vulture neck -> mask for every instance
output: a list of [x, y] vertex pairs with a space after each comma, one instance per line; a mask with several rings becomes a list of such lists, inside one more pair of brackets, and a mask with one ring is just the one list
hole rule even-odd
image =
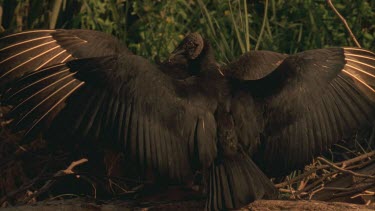
[[211, 46], [207, 40], [204, 40], [204, 46], [202, 51], [196, 59], [192, 60], [188, 63], [188, 71], [189, 71], [191, 75], [199, 75], [204, 76], [208, 75], [210, 76], [221, 75], [219, 74], [220, 72], [216, 69], [219, 67], [215, 59], [214, 53], [211, 47]]

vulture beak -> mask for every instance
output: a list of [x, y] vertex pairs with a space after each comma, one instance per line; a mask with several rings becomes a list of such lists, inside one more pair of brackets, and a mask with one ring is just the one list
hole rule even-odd
[[168, 62], [172, 62], [170, 61], [173, 60], [176, 56], [183, 55], [185, 53], [185, 49], [181, 48], [176, 48], [171, 54], [168, 59]]

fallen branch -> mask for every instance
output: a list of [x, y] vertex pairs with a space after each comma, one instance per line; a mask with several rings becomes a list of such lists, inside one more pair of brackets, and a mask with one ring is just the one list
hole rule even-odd
[[84, 158], [77, 161], [73, 161], [65, 170], [61, 170], [56, 173], [53, 175], [53, 179], [47, 181], [39, 190], [35, 191], [23, 200], [25, 204], [29, 203], [30, 200], [37, 197], [41, 194], [48, 190], [56, 181], [56, 178], [63, 176], [74, 174], [74, 173], [73, 169], [77, 166], [82, 164], [88, 162], [88, 159]]
[[296, 201], [274, 200], [259, 200], [252, 203], [241, 210], [261, 211], [268, 210], [276, 210], [274, 211], [283, 210], [288, 210], [297, 211], [301, 210], [308, 211], [322, 210], [329, 211], [334, 211], [341, 210], [339, 211], [360, 210], [375, 210], [374, 206], [361, 205], [353, 204], [338, 202], [333, 202], [311, 201]]

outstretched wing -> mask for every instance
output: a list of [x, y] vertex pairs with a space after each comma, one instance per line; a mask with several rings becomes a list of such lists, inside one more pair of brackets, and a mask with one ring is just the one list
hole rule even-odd
[[258, 163], [269, 173], [276, 175], [287, 173], [291, 170], [302, 167], [319, 153], [346, 136], [350, 135], [363, 124], [374, 120], [375, 102], [375, 54], [367, 50], [355, 48], [332, 48], [307, 51], [289, 57], [273, 72], [260, 80], [248, 82], [249, 88], [262, 109], [264, 123], [263, 134], [264, 140], [261, 140], [261, 148], [257, 154]]
[[113, 37], [104, 33], [90, 30], [41, 30], [27, 31], [6, 35], [0, 37], [0, 87], [3, 88], [16, 78], [28, 72], [41, 69], [48, 66], [68, 61], [77, 58], [84, 58], [97, 57], [117, 54], [121, 52], [125, 53], [130, 53], [123, 44]]
[[16, 82], [4, 97], [4, 102], [14, 106], [8, 117], [13, 119], [11, 126], [15, 131], [26, 130], [26, 136], [32, 136], [40, 131], [46, 132], [49, 137], [60, 137], [63, 141], [72, 140], [86, 140], [85, 144], [96, 144], [86, 142], [99, 140], [103, 141], [115, 149], [120, 148], [136, 162], [141, 166], [159, 171], [160, 175], [179, 180], [190, 174], [195, 167], [207, 166], [211, 164], [216, 155], [216, 125], [213, 115], [213, 111], [209, 108], [216, 102], [205, 99], [197, 90], [197, 80], [192, 78], [183, 82], [175, 81], [161, 72], [156, 66], [139, 56], [119, 54], [120, 55], [75, 60], [41, 69], [25, 76]]
[[288, 57], [288, 55], [270, 51], [253, 51], [246, 53], [241, 56], [236, 60], [223, 67], [223, 71], [226, 76], [242, 80], [256, 80], [264, 77], [273, 71], [282, 63], [284, 59]]
[[[262, 113], [257, 106], [253, 98], [248, 96], [248, 91], [240, 88], [233, 93], [233, 98], [231, 104], [231, 111], [236, 123], [236, 128], [235, 128], [239, 141], [247, 151], [251, 154], [258, 148], [260, 141], [260, 134], [262, 130]], [[236, 85], [241, 84], [243, 80], [254, 81], [252, 80], [257, 80], [266, 76], [275, 70], [283, 61], [289, 55], [270, 51], [265, 51], [252, 51], [244, 54], [234, 61], [223, 67], [222, 67], [226, 77], [234, 79]]]

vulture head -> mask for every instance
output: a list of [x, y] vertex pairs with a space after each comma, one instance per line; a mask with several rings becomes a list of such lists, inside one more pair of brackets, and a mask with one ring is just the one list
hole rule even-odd
[[199, 33], [191, 33], [185, 37], [173, 52], [172, 52], [167, 61], [166, 64], [170, 66], [177, 67], [178, 73], [174, 75], [182, 76], [179, 78], [185, 78], [190, 76], [197, 75], [203, 72], [207, 72], [210, 70], [217, 69], [218, 65], [214, 57], [214, 54], [208, 41], [204, 39]]
[[168, 61], [171, 62], [175, 62], [180, 63], [177, 61], [183, 61], [194, 60], [201, 54], [204, 47], [205, 43], [201, 35], [197, 33], [191, 33], [182, 40], [182, 41], [178, 46], [171, 54], [169, 57]]

